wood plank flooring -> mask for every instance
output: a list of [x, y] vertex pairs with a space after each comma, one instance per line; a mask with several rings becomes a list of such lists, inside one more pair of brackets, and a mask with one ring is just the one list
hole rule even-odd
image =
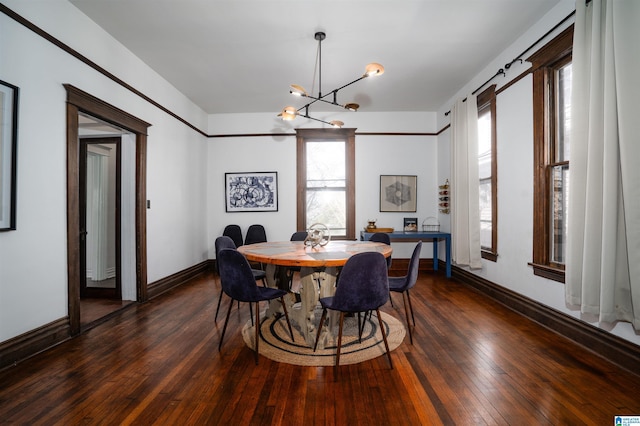
[[[178, 425], [227, 424], [344, 425], [376, 424], [427, 425], [611, 425], [615, 415], [640, 414], [640, 379], [566, 339], [526, 319], [460, 283], [445, 278], [441, 273], [422, 272], [412, 297], [417, 323], [412, 347], [407, 336], [401, 346], [393, 352], [394, 370], [390, 370], [385, 356], [358, 365], [342, 366], [336, 378], [332, 367], [302, 367], [278, 363], [262, 357], [256, 367], [252, 351], [244, 345], [240, 329], [250, 316], [247, 306], [234, 307], [221, 353], [217, 349], [225, 315], [213, 321], [220, 286], [214, 274], [202, 276], [145, 304], [130, 307], [78, 337], [0, 373], [0, 424], [59, 425], [95, 424]], [[383, 309], [405, 322], [401, 298], [394, 295], [394, 308], [387, 304]]]

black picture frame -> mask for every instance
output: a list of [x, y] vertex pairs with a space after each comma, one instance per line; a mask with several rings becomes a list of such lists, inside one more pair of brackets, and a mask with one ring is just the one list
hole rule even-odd
[[0, 80], [0, 231], [10, 231], [16, 229], [16, 206], [17, 194], [16, 194], [18, 126], [18, 110], [19, 88], [7, 82]]
[[416, 218], [404, 218], [403, 227], [403, 231], [406, 232], [417, 232], [418, 230], [418, 219]]
[[380, 212], [417, 212], [417, 175], [380, 175]]
[[225, 186], [226, 212], [263, 212], [278, 211], [278, 195], [277, 172], [243, 172], [241, 173], [225, 173]]

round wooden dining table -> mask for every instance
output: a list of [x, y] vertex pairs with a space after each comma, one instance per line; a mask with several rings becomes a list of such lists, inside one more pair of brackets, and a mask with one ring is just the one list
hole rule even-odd
[[[320, 298], [334, 295], [336, 281], [339, 270], [351, 256], [357, 253], [372, 251], [379, 252], [386, 258], [392, 255], [392, 247], [388, 244], [365, 241], [331, 241], [324, 246], [313, 247], [306, 245], [301, 241], [278, 241], [276, 242], [266, 242], [240, 246], [238, 250], [251, 262], [256, 262], [266, 265], [267, 284], [271, 287], [280, 287], [290, 292], [288, 281], [284, 278], [287, 267], [300, 267], [300, 303], [292, 291], [285, 299], [290, 319], [297, 325], [309, 346], [313, 346], [316, 335], [315, 311]], [[336, 319], [334, 315], [330, 315], [327, 329], [323, 330], [317, 345], [322, 348], [327, 341]], [[276, 315], [281, 308], [276, 304], [270, 304], [268, 315]]]

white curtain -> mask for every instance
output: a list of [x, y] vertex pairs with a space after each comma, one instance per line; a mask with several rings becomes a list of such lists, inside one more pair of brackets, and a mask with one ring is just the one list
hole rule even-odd
[[452, 233], [451, 242], [452, 259], [456, 264], [474, 269], [482, 268], [481, 257], [480, 232], [479, 197], [478, 153], [478, 123], [477, 100], [475, 95], [469, 95], [465, 101], [461, 100], [457, 101], [451, 111], [451, 169], [452, 173], [450, 185], [451, 220]]
[[621, 321], [631, 322], [636, 330], [640, 330], [640, 164], [640, 120], [638, 102], [640, 98], [640, 0], [593, 0], [586, 6], [584, 0], [577, 0], [576, 5], [573, 52], [572, 117], [570, 164], [569, 222], [566, 273], [566, 303], [579, 306], [582, 313], [596, 315], [601, 322], [610, 323]]

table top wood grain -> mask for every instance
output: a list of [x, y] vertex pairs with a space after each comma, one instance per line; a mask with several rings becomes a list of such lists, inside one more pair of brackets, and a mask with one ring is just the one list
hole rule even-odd
[[250, 261], [285, 266], [314, 267], [336, 267], [343, 266], [349, 257], [360, 252], [376, 251], [388, 258], [392, 253], [392, 247], [383, 243], [354, 241], [331, 241], [323, 247], [315, 247], [305, 246], [303, 241], [280, 241], [276, 242], [268, 242], [239, 246], [238, 250]]

